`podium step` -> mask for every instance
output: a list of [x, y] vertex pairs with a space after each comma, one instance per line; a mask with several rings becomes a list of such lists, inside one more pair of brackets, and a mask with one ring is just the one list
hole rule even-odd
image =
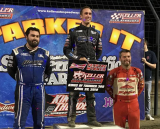
[[125, 129], [115, 125], [102, 125], [102, 127], [97, 127], [83, 124], [76, 124], [76, 126], [74, 127], [70, 127], [66, 124], [55, 124], [54, 126], [53, 124], [53, 129]]

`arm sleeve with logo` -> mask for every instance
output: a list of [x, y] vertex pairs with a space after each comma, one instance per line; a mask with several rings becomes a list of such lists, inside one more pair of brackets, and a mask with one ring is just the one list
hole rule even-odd
[[140, 69], [136, 70], [138, 71], [138, 76], [139, 80], [138, 85], [138, 97], [140, 95], [144, 88], [144, 80], [143, 75]]
[[79, 60], [80, 58], [80, 56], [75, 55], [72, 51], [72, 50], [74, 46], [74, 33], [72, 29], [70, 29], [68, 37], [66, 39], [64, 47], [63, 46], [63, 51], [64, 53], [67, 57], [69, 59]]
[[102, 43], [99, 32], [98, 34], [98, 41], [97, 39], [98, 43], [97, 41], [96, 54], [96, 59], [99, 59], [100, 55], [101, 57], [102, 51]]
[[8, 74], [14, 79], [16, 80], [17, 64], [16, 59], [16, 57], [13, 51], [12, 51], [11, 55], [9, 57], [7, 67]]
[[113, 97], [113, 90], [112, 86], [113, 88], [114, 79], [113, 72], [114, 74], [113, 70], [111, 71], [110, 71], [106, 79], [106, 87], [105, 88], [108, 93], [111, 97], [112, 99]]

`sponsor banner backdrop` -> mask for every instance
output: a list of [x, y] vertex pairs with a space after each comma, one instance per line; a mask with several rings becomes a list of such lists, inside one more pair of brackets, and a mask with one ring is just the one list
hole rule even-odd
[[105, 91], [106, 78], [107, 68], [107, 63], [101, 62], [89, 61], [89, 64], [85, 63], [87, 62], [76, 60], [69, 60], [68, 65], [68, 70], [67, 87], [67, 91], [74, 92], [93, 92], [97, 92], [104, 93]]
[[[16, 82], [7, 74], [7, 64], [9, 55], [11, 52], [11, 50], [26, 43], [25, 34], [26, 29], [31, 26], [39, 28], [41, 36], [40, 39], [40, 44], [39, 46], [50, 51], [51, 56], [51, 60], [52, 72], [50, 80], [45, 84], [45, 88], [48, 95], [46, 95], [46, 104], [45, 125], [50, 126], [56, 123], [67, 123], [68, 97], [67, 86], [66, 88], [67, 82], [68, 60], [63, 53], [63, 48], [69, 29], [78, 26], [81, 22], [79, 15], [80, 9], [49, 8], [47, 7], [20, 6], [10, 5], [0, 5], [0, 85], [0, 128], [5, 128], [13, 126], [14, 118], [14, 94]], [[107, 72], [120, 65], [119, 56], [119, 51], [122, 49], [126, 49], [131, 50], [132, 58], [132, 66], [138, 67], [143, 71], [143, 64], [140, 59], [144, 56], [143, 44], [144, 38], [144, 11], [128, 11], [106, 10], [93, 10], [93, 15], [91, 25], [93, 27], [99, 31], [102, 39], [103, 51], [99, 61], [107, 63]], [[95, 93], [96, 99], [96, 117], [99, 122], [113, 121], [113, 117], [112, 110], [113, 101], [107, 93]], [[81, 92], [80, 97], [77, 104], [77, 117], [76, 122], [82, 123], [83, 122], [87, 122], [86, 111], [86, 103], [85, 96], [84, 92]], [[140, 107], [141, 113], [140, 115], [141, 119], [144, 119], [144, 91], [139, 97]], [[26, 126], [29, 127], [33, 126], [32, 116], [30, 111], [26, 122]]]

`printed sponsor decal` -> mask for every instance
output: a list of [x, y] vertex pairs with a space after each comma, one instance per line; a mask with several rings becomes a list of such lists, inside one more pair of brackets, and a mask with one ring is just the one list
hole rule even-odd
[[126, 86], [121, 86], [120, 89], [134, 89], [134, 87], [133, 86], [125, 85]]
[[105, 104], [102, 106], [106, 108], [108, 107], [112, 107], [113, 103], [113, 99], [110, 97], [106, 97], [104, 98]]
[[124, 82], [131, 83], [135, 82], [135, 79], [132, 79], [127, 78], [123, 79], [118, 79], [118, 82]]
[[[68, 106], [69, 95], [67, 94], [58, 94], [54, 95], [50, 95], [48, 96], [52, 97], [52, 101], [46, 103], [46, 107], [45, 114], [46, 117], [65, 117], [67, 116]], [[76, 111], [76, 115], [81, 115], [85, 113], [86, 113], [86, 96], [82, 94], [80, 94], [78, 100], [77, 99]]]
[[0, 19], [12, 19], [14, 9], [12, 8], [2, 8], [4, 7], [0, 8]]
[[82, 69], [83, 70], [86, 66], [88, 64], [80, 64], [72, 63], [70, 67], [68, 68], [71, 69], [75, 68]]
[[[7, 112], [5, 111], [10, 112], [14, 113], [14, 107], [15, 103], [11, 103], [8, 101], [9, 102], [5, 101], [7, 102], [3, 103], [0, 102], [0, 113], [3, 112]], [[8, 103], [10, 104], [7, 104]]]
[[[67, 91], [85, 91], [100, 92], [104, 93], [105, 91], [105, 81], [106, 76], [107, 64], [103, 62], [89, 61], [89, 64], [85, 64], [87, 63], [83, 61], [74, 60], [74, 61], [69, 60], [68, 69], [67, 87]], [[74, 68], [78, 68], [78, 70], [76, 69]]]
[[131, 93], [131, 95], [135, 94], [135, 91], [119, 91], [119, 93], [117, 94], [121, 95], [119, 94], [123, 95], [121, 94], [126, 95], [130, 95]]
[[141, 18], [142, 14], [138, 13], [115, 13], [111, 15], [111, 19], [110, 19], [109, 23], [115, 23], [130, 24], [140, 24], [141, 20]]

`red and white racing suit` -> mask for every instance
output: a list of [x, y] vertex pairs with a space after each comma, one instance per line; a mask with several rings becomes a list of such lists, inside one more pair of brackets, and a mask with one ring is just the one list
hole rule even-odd
[[113, 112], [114, 120], [115, 124], [124, 128], [125, 128], [126, 119], [127, 121], [128, 119], [129, 129], [140, 129], [140, 112], [138, 100], [138, 96], [140, 95], [143, 90], [144, 86], [144, 80], [143, 75], [140, 69], [135, 67], [130, 67], [130, 69], [123, 69], [122, 66], [118, 66], [120, 67], [114, 69], [110, 71], [106, 81], [106, 90], [113, 99], [114, 101]]

